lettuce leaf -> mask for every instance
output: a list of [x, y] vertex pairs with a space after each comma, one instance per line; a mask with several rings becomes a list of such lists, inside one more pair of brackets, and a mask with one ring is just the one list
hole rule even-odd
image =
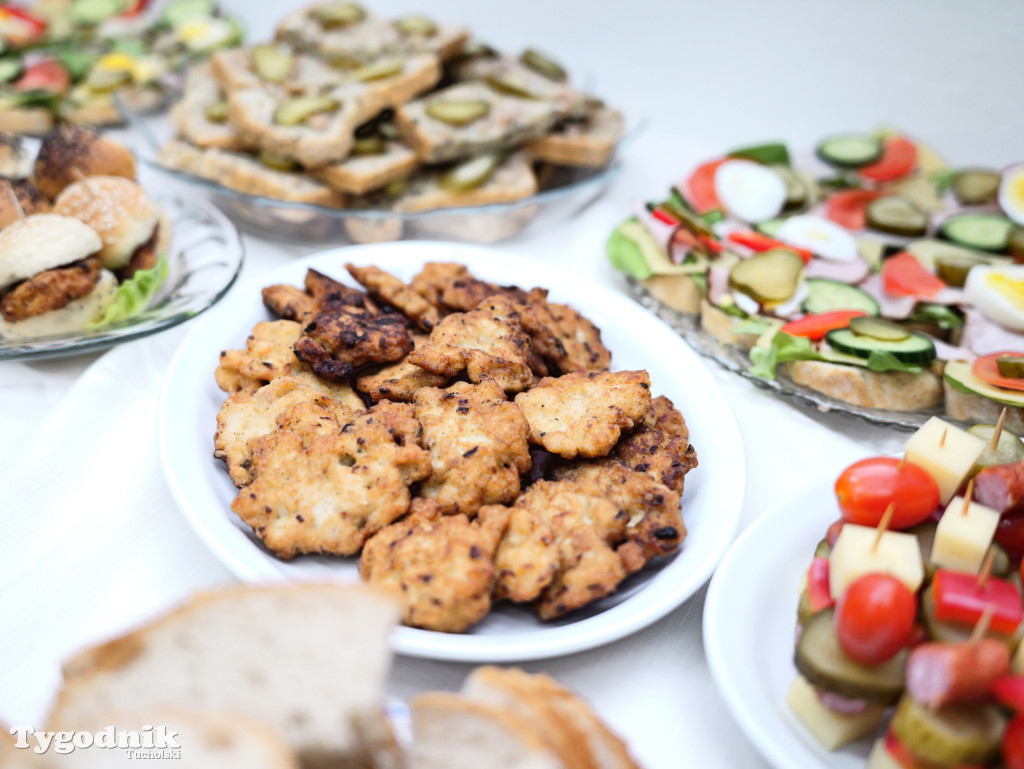
[[630, 218], [616, 227], [612, 232], [606, 244], [606, 253], [613, 266], [618, 270], [625, 273], [638, 280], [644, 280], [653, 274], [644, 256], [641, 246], [627, 233], [633, 227], [627, 226], [631, 223], [637, 223], [636, 218]]
[[908, 320], [913, 323], [935, 323], [940, 329], [958, 329], [963, 327], [964, 319], [951, 308], [944, 305], [923, 302], [917, 304]]
[[168, 275], [169, 265], [166, 255], [161, 254], [153, 268], [137, 271], [131, 279], [121, 282], [118, 288], [113, 302], [107, 309], [102, 318], [94, 323], [93, 327], [106, 325], [131, 318], [143, 312]]
[[775, 335], [768, 346], [751, 348], [750, 354], [752, 365], [747, 372], [757, 377], [770, 380], [774, 379], [777, 366], [786, 362], [798, 360], [827, 360], [814, 349], [810, 340], [804, 337], [797, 337], [781, 332]]
[[904, 363], [900, 361], [891, 353], [886, 351], [874, 350], [866, 360], [866, 366], [869, 370], [878, 372], [887, 371], [891, 371], [915, 374], [919, 374], [922, 370], [920, 366]]
[[768, 322], [755, 318], [748, 318], [732, 328], [731, 331], [736, 334], [753, 334], [760, 335], [772, 327]]

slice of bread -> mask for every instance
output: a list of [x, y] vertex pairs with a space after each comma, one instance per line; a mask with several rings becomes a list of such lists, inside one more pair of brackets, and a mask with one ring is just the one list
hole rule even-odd
[[71, 730], [92, 722], [93, 714], [104, 711], [147, 711], [163, 705], [237, 713], [260, 719], [278, 729], [306, 766], [360, 765], [369, 762], [356, 723], [380, 717], [385, 704], [385, 688], [391, 657], [387, 638], [399, 619], [400, 609], [392, 600], [366, 587], [306, 584], [257, 587], [232, 587], [198, 595], [180, 608], [138, 630], [76, 655], [65, 664], [63, 684], [48, 729]]
[[943, 391], [939, 375], [927, 370], [914, 374], [903, 372], [875, 372], [865, 368], [820, 361], [796, 361], [782, 365], [795, 383], [850, 404], [863, 407], [899, 411], [919, 411], [933, 408], [941, 403]]
[[945, 410], [947, 415], [955, 419], [976, 424], [996, 424], [1003, 409], [1006, 408], [1005, 428], [1016, 435], [1024, 435], [1024, 408], [1004, 405], [978, 394], [965, 393], [952, 387], [944, 381]]
[[138, 748], [146, 757], [130, 754], [127, 748], [105, 748], [93, 746], [51, 759], [55, 769], [105, 769], [109, 767], [133, 766], [142, 761], [148, 766], [188, 767], [192, 769], [299, 769], [299, 761], [279, 732], [265, 722], [246, 716], [229, 713], [191, 710], [169, 707], [159, 707], [152, 709], [94, 714], [82, 729], [96, 735], [113, 726], [112, 736], [134, 732], [142, 737], [150, 726], [153, 734], [162, 726], [180, 748]]
[[747, 352], [758, 342], [759, 334], [738, 334], [733, 331], [734, 327], [740, 324], [742, 320], [723, 311], [709, 302], [705, 299], [700, 299], [700, 312], [701, 328], [709, 333], [725, 346], [737, 346]]
[[461, 192], [454, 192], [444, 189], [440, 184], [441, 171], [431, 171], [411, 178], [408, 186], [393, 204], [394, 210], [404, 212], [416, 212], [436, 209], [510, 202], [536, 194], [537, 182], [530, 163], [524, 153], [516, 152], [505, 159], [488, 180], [478, 187]]
[[208, 62], [193, 66], [189, 71], [181, 100], [171, 110], [171, 121], [179, 135], [198, 147], [210, 147], [227, 150], [242, 150], [244, 146], [234, 129], [226, 122], [213, 122], [207, 116], [207, 108], [226, 99], [217, 81], [212, 77], [212, 66]]
[[551, 104], [561, 118], [585, 119], [589, 113], [588, 99], [585, 94], [574, 89], [566, 83], [549, 78], [524, 65], [516, 57], [490, 57], [484, 56], [470, 58], [451, 66], [456, 79], [463, 81], [482, 81], [491, 78], [506, 79], [528, 92], [533, 98]]
[[550, 769], [566, 769], [565, 764], [548, 748], [540, 734], [527, 722], [505, 708], [472, 701], [456, 694], [445, 692], [431, 692], [414, 696], [410, 701], [413, 738], [409, 759], [409, 769]]
[[23, 135], [42, 136], [54, 127], [54, 115], [50, 110], [43, 107], [26, 107], [24, 108], [6, 109], [0, 110], [0, 132]]
[[[501, 95], [483, 83], [469, 82], [454, 85], [403, 105], [396, 110], [395, 120], [404, 140], [414, 149], [421, 160], [430, 164], [466, 158], [484, 152], [508, 149], [545, 134], [554, 124], [560, 116], [559, 110], [551, 102]], [[456, 126], [430, 116], [427, 111], [431, 103], [436, 102], [485, 102], [490, 107], [487, 114], [466, 125]]]
[[536, 158], [553, 164], [582, 167], [598, 167], [607, 164], [623, 131], [624, 118], [621, 112], [606, 108], [600, 108], [581, 121], [569, 121], [559, 126], [551, 133], [528, 143], [525, 148]]
[[159, 162], [166, 167], [204, 178], [241, 193], [288, 201], [314, 204], [334, 208], [344, 208], [347, 202], [345, 197], [328, 186], [301, 173], [276, 170], [268, 167], [252, 155], [210, 148], [199, 148], [182, 141], [170, 141], [162, 148], [159, 157]]
[[417, 157], [411, 149], [398, 142], [388, 141], [382, 154], [370, 155], [351, 155], [343, 161], [310, 171], [310, 175], [324, 182], [337, 191], [355, 195], [360, 195], [381, 188], [390, 182], [407, 177], [418, 167]]
[[[217, 52], [210, 59], [210, 72], [225, 94], [240, 89], [262, 87], [266, 84], [253, 67], [252, 48], [246, 47]], [[289, 46], [279, 45], [279, 49], [282, 53], [293, 57], [292, 69], [285, 82], [286, 87], [314, 91], [324, 88], [331, 88], [344, 81], [344, 72], [329, 65], [319, 58], [294, 52]]]

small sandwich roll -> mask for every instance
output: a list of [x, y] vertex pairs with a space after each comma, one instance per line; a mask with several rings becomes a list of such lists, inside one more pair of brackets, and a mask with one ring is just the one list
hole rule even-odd
[[[51, 210], [50, 202], [29, 179], [20, 179], [0, 178], [0, 229], [27, 216], [43, 213], [47, 213]], [[13, 201], [17, 197], [17, 206]]]
[[51, 199], [55, 199], [64, 188], [84, 177], [101, 176], [113, 176], [136, 180], [136, 168], [134, 156], [125, 146], [92, 130], [75, 126], [63, 125], [46, 135], [41, 144], [35, 163], [35, 181], [40, 190]]

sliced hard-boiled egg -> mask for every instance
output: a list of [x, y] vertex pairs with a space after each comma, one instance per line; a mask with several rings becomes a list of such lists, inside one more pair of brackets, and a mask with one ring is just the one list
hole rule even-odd
[[966, 298], [988, 319], [1011, 330], [1024, 331], [1024, 265], [1015, 266], [975, 266], [969, 271], [964, 288]]
[[857, 242], [849, 232], [840, 226], [824, 218], [810, 215], [796, 215], [786, 219], [774, 235], [776, 239], [791, 246], [807, 249], [825, 259], [836, 261], [852, 261], [859, 258]]
[[203, 51], [227, 44], [238, 36], [237, 26], [228, 20], [219, 18], [195, 16], [185, 18], [175, 28], [176, 36], [185, 46], [194, 51]]
[[1024, 162], [1010, 168], [1003, 173], [998, 193], [998, 202], [1006, 216], [1018, 224], [1024, 226]]
[[801, 282], [794, 293], [789, 299], [779, 303], [766, 305], [766, 309], [781, 317], [786, 317], [797, 313], [808, 296], [809, 290], [805, 282]]
[[715, 171], [714, 178], [715, 191], [719, 200], [731, 215], [748, 222], [759, 222], [774, 218], [782, 211], [787, 199], [787, 191], [785, 183], [780, 176], [769, 168], [749, 160], [736, 159], [723, 162]]
[[744, 312], [749, 315], [757, 315], [761, 310], [760, 303], [752, 297], [742, 292], [733, 290], [732, 295], [735, 306]]

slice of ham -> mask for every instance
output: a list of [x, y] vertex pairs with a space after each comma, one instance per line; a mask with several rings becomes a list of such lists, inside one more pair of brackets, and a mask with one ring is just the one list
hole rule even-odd
[[708, 271], [708, 301], [715, 306], [719, 305], [724, 295], [731, 292], [729, 281], [730, 269], [719, 265], [711, 265]]
[[850, 716], [860, 714], [869, 707], [870, 703], [864, 700], [850, 699], [834, 693], [815, 688], [815, 692], [821, 704], [830, 710], [838, 714]]
[[671, 254], [670, 244], [677, 227], [661, 221], [652, 215], [642, 200], [635, 200], [632, 207], [633, 213], [644, 226], [666, 254]]
[[806, 278], [823, 278], [856, 285], [869, 276], [870, 272], [870, 267], [864, 259], [860, 258], [846, 262], [831, 261], [815, 257], [804, 267], [804, 273]]
[[987, 319], [979, 310], [963, 304], [961, 308], [965, 315], [965, 322], [961, 338], [961, 345], [969, 349], [977, 356], [1010, 350], [1024, 350], [1024, 334], [1004, 328]]
[[934, 344], [938, 358], [945, 361], [960, 360], [971, 362], [977, 357], [971, 350], [963, 346], [955, 346], [928, 334], [922, 334], [929, 338]]
[[917, 300], [913, 296], [898, 297], [888, 294], [884, 289], [881, 275], [876, 273], [871, 275], [858, 286], [878, 302], [882, 317], [895, 320], [905, 320], [911, 315]]

